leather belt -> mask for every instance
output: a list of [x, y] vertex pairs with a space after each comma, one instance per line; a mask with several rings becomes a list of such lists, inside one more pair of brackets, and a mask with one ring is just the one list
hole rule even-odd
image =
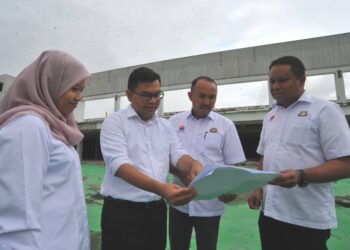
[[137, 202], [126, 200], [120, 199], [116, 199], [109, 196], [108, 197], [104, 197], [105, 202], [108, 202], [112, 204], [124, 205], [126, 206], [144, 208], [150, 208], [158, 206], [163, 203], [163, 199], [147, 202]]

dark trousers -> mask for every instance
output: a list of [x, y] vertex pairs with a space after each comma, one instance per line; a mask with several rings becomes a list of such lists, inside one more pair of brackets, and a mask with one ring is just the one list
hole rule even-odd
[[127, 201], [117, 200], [110, 198], [105, 198], [102, 210], [101, 226], [102, 236], [102, 250], [164, 250], [166, 247], [166, 239], [167, 229], [166, 227], [167, 211], [166, 203], [162, 200], [157, 202], [147, 203], [138, 203]]
[[196, 241], [198, 250], [215, 250], [216, 248], [218, 236], [219, 226], [221, 216], [205, 217], [191, 217], [187, 214], [181, 212], [171, 207], [169, 209], [169, 234], [171, 250], [185, 250], [189, 249], [191, 240], [192, 230], [193, 226], [196, 233]]
[[259, 227], [262, 250], [328, 250], [326, 243], [330, 236], [330, 230], [321, 230], [308, 228], [286, 223], [267, 217], [262, 213], [260, 213], [259, 222]]

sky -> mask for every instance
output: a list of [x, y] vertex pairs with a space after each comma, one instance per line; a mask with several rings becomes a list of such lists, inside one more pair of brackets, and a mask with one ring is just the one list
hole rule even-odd
[[[319, 1], [303, 0], [284, 1], [280, 0], [186, 0], [36, 0], [0, 0], [0, 75], [5, 74], [16, 76], [45, 50], [54, 49], [66, 51], [82, 62], [91, 73], [104, 71], [147, 63], [208, 53], [282, 42], [330, 35], [350, 32], [350, 0], [317, 0]], [[268, 87], [263, 82], [253, 85], [220, 86], [216, 107], [230, 107], [266, 104], [268, 100]], [[188, 109], [190, 105], [186, 94], [187, 89], [172, 93], [166, 93], [164, 101], [168, 112]], [[104, 101], [96, 101], [86, 105], [88, 116], [94, 118], [113, 111], [113, 99]], [[335, 94], [334, 87], [325, 87], [319, 96], [332, 99]], [[321, 91], [317, 84], [310, 83], [309, 88]], [[251, 88], [262, 89], [253, 98]], [[182, 97], [182, 106], [174, 105]], [[123, 107], [128, 104], [125, 97]], [[251, 100], [257, 100], [252, 105]], [[233, 97], [233, 92], [237, 97]]]
[[348, 0], [317, 1], [299, 0], [288, 1], [266, 0], [239, 1], [235, 0], [126, 0], [0, 0], [0, 74], [17, 75], [44, 50], [55, 49], [66, 51], [82, 61], [89, 71], [93, 73], [140, 64], [207, 53], [300, 39], [350, 32], [350, 16], [348, 12], [350, 5]]

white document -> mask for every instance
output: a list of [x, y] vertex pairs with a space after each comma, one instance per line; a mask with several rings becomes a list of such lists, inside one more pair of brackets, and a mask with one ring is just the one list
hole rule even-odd
[[255, 190], [256, 188], [264, 186], [271, 180], [279, 175], [278, 173], [269, 172], [248, 168], [217, 164], [219, 165], [206, 165], [204, 168], [189, 185], [195, 187], [198, 192], [198, 194], [194, 200], [207, 200], [212, 199], [224, 194], [238, 194]]

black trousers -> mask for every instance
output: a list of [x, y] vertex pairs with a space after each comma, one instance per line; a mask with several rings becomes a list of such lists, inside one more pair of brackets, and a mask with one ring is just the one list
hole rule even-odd
[[259, 227], [262, 250], [328, 250], [326, 243], [330, 236], [330, 229], [325, 230], [321, 230], [303, 227], [279, 221], [266, 216], [262, 213], [260, 213], [259, 222]]
[[196, 233], [196, 241], [198, 250], [215, 250], [217, 243], [220, 220], [221, 216], [205, 217], [192, 217], [185, 213], [183, 213], [171, 207], [169, 209], [169, 234], [171, 250], [188, 250], [190, 246], [192, 232], [193, 226]]
[[102, 236], [102, 250], [164, 250], [166, 247], [166, 239], [167, 229], [166, 227], [167, 211], [166, 203], [162, 200], [155, 202], [145, 203], [141, 203], [122, 200], [118, 200], [110, 198], [105, 198], [102, 210], [101, 226]]

